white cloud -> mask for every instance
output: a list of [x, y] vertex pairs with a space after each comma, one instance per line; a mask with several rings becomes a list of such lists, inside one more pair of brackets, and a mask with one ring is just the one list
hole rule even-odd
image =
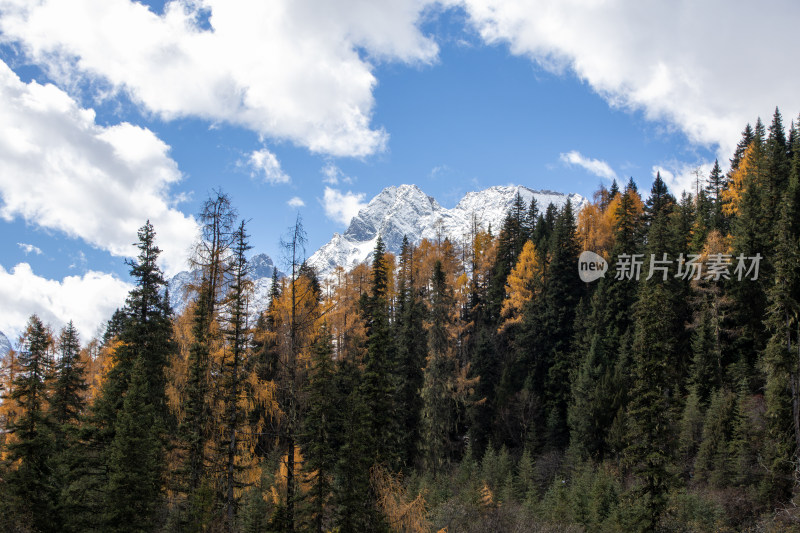
[[600, 1], [596, 0], [525, 0], [514, 2], [501, 2], [494, 0], [450, 0], [450, 4], [462, 6], [486, 43], [508, 43], [512, 53], [528, 57], [553, 72], [572, 71], [614, 106], [642, 110], [648, 119], [665, 121], [680, 128], [692, 142], [716, 147], [721, 162], [730, 156], [745, 123], [754, 121], [758, 115], [768, 120], [777, 104], [787, 113], [795, 113], [800, 107], [800, 70], [787, 67], [787, 51], [796, 48], [796, 22], [800, 17], [800, 3], [789, 0], [777, 0], [765, 5], [754, 2], [740, 2], [679, 0], [672, 2], [642, 2], [635, 0]]
[[248, 161], [249, 166], [257, 173], [263, 174], [263, 180], [271, 184], [286, 183], [290, 182], [290, 178], [281, 168], [280, 163], [275, 155], [267, 149], [265, 148], [257, 151], [253, 151], [250, 155]]
[[[665, 183], [672, 194], [678, 198], [685, 192], [696, 195], [698, 188], [703, 189], [707, 179], [713, 167], [713, 163], [705, 162], [690, 164], [682, 162], [673, 161], [665, 164], [657, 165], [652, 166], [652, 177], [655, 178], [656, 174], [660, 173], [662, 179]], [[647, 194], [650, 190], [648, 189], [643, 193]]]
[[[428, 3], [423, 0], [394, 0], [389, 2], [309, 0], [175, 0], [166, 3], [161, 15], [132, 0], [41, 0], [0, 0], [0, 39], [20, 44], [27, 56], [66, 83], [81, 79], [100, 80], [113, 91], [126, 91], [134, 101], [167, 120], [187, 115], [244, 126], [266, 137], [288, 140], [317, 152], [341, 156], [365, 156], [383, 149], [388, 137], [385, 131], [370, 124], [374, 105], [374, 64], [379, 61], [399, 61], [412, 64], [435, 62], [439, 50], [435, 42], [419, 31], [420, 16]], [[205, 27], [197, 21], [207, 20]]]
[[367, 205], [364, 201], [365, 193], [354, 193], [350, 191], [343, 193], [340, 190], [329, 187], [325, 187], [323, 202], [323, 206], [326, 214], [330, 219], [345, 225], [349, 224], [353, 217], [355, 217], [361, 209]]
[[339, 176], [342, 174], [340, 169], [335, 165], [329, 162], [325, 165], [321, 171], [324, 176], [323, 182], [332, 185], [338, 184], [339, 180]]
[[615, 179], [617, 175], [607, 162], [596, 159], [592, 159], [584, 156], [579, 152], [574, 150], [569, 152], [560, 154], [560, 160], [565, 163], [571, 165], [576, 165], [599, 177], [611, 180]]
[[109, 318], [115, 309], [123, 305], [131, 285], [109, 274], [91, 271], [81, 276], [69, 276], [60, 281], [47, 279], [34, 274], [29, 264], [20, 262], [9, 273], [0, 265], [0, 331], [4, 332], [12, 341], [23, 331], [30, 315], [35, 313], [45, 322], [59, 329], [71, 319], [80, 333], [83, 342], [88, 341]]
[[43, 253], [41, 249], [31, 244], [24, 243], [18, 242], [18, 246], [22, 249], [25, 254], [28, 255], [31, 253], [35, 253], [36, 255], [40, 255]]
[[299, 197], [296, 196], [292, 198], [286, 203], [291, 207], [293, 207], [297, 208], [305, 206], [305, 204], [303, 200]]
[[443, 165], [438, 165], [432, 168], [429, 174], [430, 179], [435, 179], [444, 175], [448, 174], [452, 171], [449, 166], [445, 164], [441, 164]]
[[354, 182], [353, 178], [346, 175], [344, 173], [339, 167], [329, 161], [320, 171], [324, 175], [323, 182], [330, 185], [336, 185], [340, 183], [351, 184]]
[[96, 125], [94, 111], [81, 107], [64, 92], [52, 85], [23, 82], [0, 60], [0, 163], [0, 216], [7, 221], [19, 217], [40, 227], [62, 231], [118, 256], [135, 256], [136, 231], [149, 219], [155, 227], [165, 269], [172, 273], [183, 269], [188, 248], [196, 234], [197, 223], [173, 207], [168, 188], [182, 178], [177, 165], [168, 155], [169, 147], [149, 130], [126, 123], [104, 126]]

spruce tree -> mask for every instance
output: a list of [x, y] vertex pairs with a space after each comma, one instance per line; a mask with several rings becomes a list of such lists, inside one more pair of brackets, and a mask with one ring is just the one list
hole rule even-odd
[[371, 295], [363, 297], [362, 305], [367, 326], [367, 353], [365, 359], [363, 379], [361, 386], [362, 397], [370, 410], [365, 421], [370, 441], [370, 452], [375, 463], [385, 465], [392, 469], [398, 466], [400, 451], [397, 446], [401, 441], [399, 435], [400, 428], [395, 404], [396, 392], [395, 364], [396, 351], [390, 323], [387, 296], [388, 273], [385, 258], [385, 246], [381, 237], [378, 237], [373, 255]]
[[310, 472], [307, 481], [311, 486], [307, 495], [309, 512], [306, 528], [319, 533], [323, 533], [329, 527], [330, 515], [329, 509], [333, 488], [333, 477], [337, 460], [337, 446], [340, 437], [339, 432], [342, 422], [342, 405], [334, 402], [338, 398], [334, 373], [333, 350], [329, 333], [324, 326], [312, 348], [312, 359], [308, 383], [306, 387], [308, 408], [304, 416], [302, 433], [300, 439], [305, 458], [305, 470]]
[[55, 364], [55, 372], [49, 404], [50, 415], [58, 428], [63, 432], [67, 430], [66, 426], [77, 424], [86, 404], [84, 395], [88, 387], [85, 381], [85, 371], [84, 364], [80, 359], [80, 343], [78, 333], [71, 320], [61, 332], [57, 344], [59, 354]]
[[104, 531], [139, 533], [152, 530], [158, 527], [157, 517], [162, 503], [162, 475], [164, 467], [163, 445], [161, 439], [163, 428], [157, 406], [150, 401], [150, 393], [145, 359], [140, 357], [135, 360], [130, 379], [130, 383], [115, 424], [115, 433], [107, 454], [108, 480], [104, 518]]
[[228, 531], [235, 531], [238, 502], [237, 493], [242, 485], [240, 478], [241, 465], [239, 461], [243, 446], [245, 415], [243, 405], [246, 393], [245, 386], [246, 377], [245, 366], [249, 351], [250, 336], [248, 322], [249, 302], [253, 284], [249, 278], [248, 262], [245, 255], [251, 249], [243, 220], [234, 234], [230, 285], [225, 301], [225, 324], [224, 331], [227, 343], [227, 352], [221, 368], [221, 382], [223, 405], [222, 437], [219, 443], [219, 455], [224, 456], [224, 492], [225, 524]]
[[423, 382], [423, 371], [427, 349], [424, 335], [420, 334], [423, 330], [424, 304], [421, 299], [414, 275], [414, 259], [415, 249], [404, 236], [400, 256], [400, 266], [398, 278], [398, 306], [395, 326], [397, 342], [397, 357], [398, 365], [397, 374], [399, 381], [397, 404], [403, 420], [401, 436], [402, 440], [402, 463], [407, 467], [413, 466], [417, 457], [420, 435], [420, 414], [422, 407], [420, 392]]
[[[55, 507], [57, 496], [54, 492], [52, 481], [53, 472], [52, 455], [54, 451], [54, 441], [51, 428], [52, 420], [46, 407], [50, 399], [47, 384], [52, 372], [52, 339], [49, 330], [36, 315], [31, 315], [20, 343], [21, 348], [18, 354], [18, 371], [11, 384], [11, 390], [3, 397], [18, 404], [20, 410], [7, 426], [6, 431], [14, 437], [6, 444], [7, 464], [16, 466], [8, 470], [6, 482], [12, 499], [12, 504], [21, 516], [29, 516], [31, 529], [46, 532], [59, 530], [59, 522]], [[26, 524], [17, 524], [22, 531]]]
[[80, 357], [80, 343], [78, 334], [71, 320], [62, 330], [57, 343], [59, 357], [56, 361], [49, 405], [49, 412], [53, 422], [54, 440], [54, 488], [57, 492], [58, 502], [59, 523], [64, 531], [79, 531], [86, 509], [71, 489], [73, 484], [83, 476], [83, 466], [84, 444], [81, 440], [81, 428], [86, 406], [85, 394], [88, 388], [85, 378], [85, 367]]
[[548, 267], [543, 296], [545, 308], [541, 319], [542, 341], [538, 347], [546, 361], [545, 392], [545, 407], [547, 411], [547, 432], [550, 445], [563, 448], [568, 443], [567, 406], [569, 402], [569, 381], [575, 365], [571, 359], [575, 315], [576, 309], [581, 298], [582, 284], [577, 274], [579, 249], [576, 237], [575, 220], [570, 199], [567, 201], [556, 222], [550, 246], [550, 263]]
[[769, 289], [767, 315], [765, 322], [771, 334], [764, 353], [763, 362], [766, 373], [766, 391], [768, 440], [765, 444], [765, 455], [771, 476], [772, 496], [783, 499], [791, 494], [793, 473], [800, 449], [800, 364], [797, 357], [800, 352], [800, 333], [797, 326], [800, 313], [800, 303], [795, 299], [800, 281], [797, 271], [797, 265], [800, 258], [800, 247], [797, 236], [791, 232], [791, 222], [796, 215], [795, 207], [786, 194], [784, 198], [779, 222], [776, 229], [777, 246], [774, 260], [775, 274], [774, 284]]
[[[118, 518], [140, 514], [145, 511], [155, 513], [161, 502], [161, 488], [164, 465], [162, 459], [168, 431], [175, 426], [168, 409], [165, 390], [166, 380], [165, 370], [170, 356], [175, 351], [170, 308], [165, 289], [166, 283], [157, 262], [160, 251], [156, 245], [154, 228], [149, 221], [139, 230], [138, 257], [128, 263], [134, 284], [124, 307], [125, 318], [115, 341], [113, 356], [114, 363], [108, 373], [93, 407], [87, 445], [87, 477], [74, 483], [73, 492], [80, 486], [88, 486], [90, 491], [103, 490], [95, 518], [101, 520], [95, 527], [112, 530], [137, 531], [117, 522]], [[129, 498], [119, 501], [128, 484], [156, 483], [145, 488], [147, 501]], [[140, 445], [144, 446], [140, 457], [148, 461], [147, 471], [124, 454]], [[128, 399], [135, 368], [139, 379], [135, 396]], [[138, 525], [144, 520], [154, 520], [155, 514], [139, 518]], [[129, 412], [143, 406], [144, 412]], [[140, 428], [146, 428], [146, 433], [139, 433]]]
[[428, 332], [428, 354], [421, 394], [423, 402], [422, 417], [422, 436], [425, 470], [430, 472], [435, 476], [454, 456], [452, 437], [455, 429], [454, 381], [456, 372], [454, 356], [452, 352], [453, 343], [450, 334], [450, 314], [453, 303], [452, 291], [448, 286], [441, 262], [435, 261], [431, 282], [431, 299], [430, 326]]

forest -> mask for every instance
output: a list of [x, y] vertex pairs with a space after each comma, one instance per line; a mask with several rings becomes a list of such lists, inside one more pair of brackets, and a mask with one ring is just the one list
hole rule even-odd
[[[645, 194], [632, 181], [600, 188], [585, 208], [527, 205], [518, 197], [499, 228], [485, 227], [475, 218], [472, 232], [458, 243], [443, 237], [404, 245], [394, 256], [378, 238], [371, 261], [323, 280], [304, 261], [305, 234], [300, 219], [283, 237], [287, 276], [274, 278], [268, 308], [253, 309], [248, 227], [226, 194], [215, 190], [198, 214], [203, 230], [189, 261], [199, 275], [185, 313], [174, 314], [158, 262], [157, 230], [148, 222], [138, 231], [138, 256], [128, 262], [134, 290], [107, 323], [102, 338], [80, 339], [72, 323], [57, 332], [34, 315], [0, 368], [0, 532], [457, 532], [800, 531], [800, 460], [800, 118], [786, 130], [777, 108], [770, 124], [747, 125], [726, 173], [717, 162], [693, 194], [673, 195], [658, 174]], [[580, 280], [578, 258], [583, 250], [599, 253], [610, 265], [604, 276], [589, 284]], [[619, 268], [641, 257], [640, 276]]]

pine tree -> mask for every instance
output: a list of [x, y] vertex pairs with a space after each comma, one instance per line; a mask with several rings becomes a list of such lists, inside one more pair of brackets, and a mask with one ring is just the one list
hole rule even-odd
[[708, 227], [709, 231], [715, 229], [721, 232], [726, 232], [728, 227], [728, 221], [727, 221], [722, 208], [723, 192], [727, 187], [727, 181], [725, 176], [722, 172], [717, 159], [709, 175], [708, 182], [705, 189], [705, 193], [710, 203], [710, 215], [708, 223]]
[[311, 486], [308, 494], [310, 511], [306, 527], [320, 533], [325, 532], [330, 520], [329, 509], [333, 486], [333, 479], [337, 458], [338, 431], [341, 423], [341, 405], [334, 403], [337, 395], [334, 371], [333, 350], [329, 333], [324, 326], [312, 348], [312, 360], [307, 391], [308, 408], [304, 417], [301, 440], [305, 458], [306, 470], [310, 472], [308, 480]]
[[70, 485], [80, 478], [82, 462], [83, 448], [80, 438], [80, 428], [86, 405], [85, 394], [88, 388], [85, 378], [85, 365], [80, 356], [80, 340], [71, 320], [61, 332], [57, 345], [59, 356], [56, 361], [49, 405], [49, 413], [53, 422], [54, 436], [54, 452], [53, 459], [55, 463], [53, 484], [58, 496], [59, 525], [66, 531], [77, 531], [75, 519], [86, 510], [80, 504], [76, 505], [70, 490]]
[[248, 325], [249, 297], [253, 285], [249, 278], [248, 263], [245, 254], [251, 249], [243, 220], [234, 234], [230, 287], [225, 302], [227, 353], [222, 366], [221, 382], [224, 407], [219, 455], [224, 456], [224, 493], [225, 523], [228, 531], [234, 531], [238, 506], [237, 491], [242, 485], [239, 479], [242, 468], [239, 460], [243, 447], [245, 415], [244, 409], [245, 395], [245, 365], [249, 350], [249, 329]]
[[413, 466], [417, 456], [420, 434], [420, 416], [422, 405], [420, 393], [423, 383], [423, 369], [425, 362], [427, 348], [424, 336], [419, 333], [423, 330], [424, 304], [421, 299], [414, 275], [414, 259], [415, 249], [404, 236], [400, 257], [400, 268], [398, 280], [398, 303], [396, 327], [398, 371], [399, 383], [397, 405], [403, 419], [402, 440], [402, 463], [408, 467]]
[[55, 378], [52, 386], [49, 404], [50, 415], [57, 426], [61, 427], [62, 432], [68, 424], [76, 424], [85, 407], [84, 393], [89, 388], [84, 379], [85, 369], [84, 364], [80, 359], [80, 343], [78, 333], [71, 320], [62, 331], [58, 340], [58, 346], [59, 356], [55, 363]]
[[129, 386], [115, 424], [115, 434], [108, 451], [107, 461], [108, 471], [107, 502], [104, 519], [106, 531], [138, 533], [152, 530], [157, 524], [157, 515], [163, 498], [161, 476], [164, 468], [163, 447], [160, 435], [163, 429], [156, 405], [149, 401], [151, 394], [147, 376], [145, 359], [141, 357], [135, 360]]
[[6, 481], [14, 506], [22, 516], [30, 516], [31, 528], [40, 531], [59, 531], [59, 521], [55, 509], [57, 494], [54, 494], [52, 483], [53, 467], [51, 457], [54, 450], [53, 436], [50, 428], [52, 421], [46, 408], [50, 398], [47, 383], [52, 371], [52, 339], [49, 330], [36, 315], [32, 315], [20, 342], [21, 349], [18, 355], [18, 369], [10, 391], [4, 398], [16, 403], [19, 410], [6, 429], [12, 439], [6, 445], [8, 465], [15, 465], [8, 472]]
[[[678, 399], [681, 393], [682, 374], [683, 334], [685, 315], [681, 305], [683, 297], [680, 281], [676, 280], [673, 267], [669, 266], [665, 279], [656, 275], [640, 283], [639, 296], [634, 308], [633, 365], [633, 385], [627, 410], [628, 430], [628, 445], [625, 453], [627, 461], [641, 482], [638, 489], [643, 499], [644, 513], [640, 518], [651, 527], [655, 525], [666, 503], [666, 493], [672, 482], [671, 464], [673, 448], [671, 426], [677, 415]], [[676, 239], [672, 219], [674, 200], [657, 177], [653, 186], [653, 197], [657, 188], [662, 190], [659, 198], [647, 203], [647, 216], [649, 227], [647, 233], [648, 271], [653, 271], [654, 261], [664, 257], [676, 257], [681, 239]]]
[[730, 444], [733, 438], [736, 395], [727, 389], [723, 388], [712, 393], [703, 425], [702, 438], [697, 454], [696, 469], [699, 478], [708, 482], [714, 486], [722, 488], [727, 487], [732, 483], [735, 470]]
[[505, 286], [506, 280], [522, 250], [524, 243], [529, 239], [525, 229], [526, 211], [521, 197], [518, 193], [514, 202], [506, 214], [498, 239], [497, 252], [493, 269], [493, 275], [490, 283], [487, 309], [492, 320], [499, 321], [502, 304], [505, 297]]
[[454, 454], [452, 436], [455, 424], [455, 409], [453, 394], [455, 388], [453, 384], [456, 372], [455, 361], [452, 351], [453, 344], [449, 329], [450, 323], [449, 315], [452, 304], [452, 291], [447, 285], [441, 262], [436, 261], [432, 278], [430, 325], [428, 332], [429, 353], [424, 373], [424, 382], [421, 394], [423, 402], [422, 417], [422, 433], [425, 469], [435, 475], [452, 459]]
[[[95, 521], [94, 527], [101, 529], [125, 527], [115, 522], [117, 516], [129, 516], [139, 513], [146, 507], [154, 512], [160, 503], [161, 483], [164, 463], [159, 459], [149, 463], [147, 473], [137, 464], [125, 457], [123, 453], [142, 442], [150, 446], [151, 441], [157, 443], [154, 450], [143, 450], [141, 454], [160, 458], [166, 443], [166, 432], [175, 425], [168, 411], [165, 389], [166, 381], [165, 369], [175, 349], [168, 296], [164, 291], [166, 283], [157, 262], [160, 251], [155, 242], [155, 231], [149, 221], [138, 231], [139, 256], [128, 264], [135, 283], [127, 299], [124, 311], [125, 316], [113, 346], [113, 365], [107, 374], [101, 390], [92, 408], [86, 453], [85, 476], [74, 482], [71, 491], [75, 495], [79, 487], [101, 495], [100, 500], [91, 504], [97, 507], [92, 513]], [[154, 487], [147, 487], [150, 501], [125, 500], [124, 508], [116, 498], [126, 483], [149, 483], [155, 479], [159, 480]], [[137, 397], [129, 400], [130, 410], [145, 404], [147, 414], [125, 413], [125, 407], [135, 368], [139, 370]], [[139, 422], [147, 428], [148, 434], [136, 434]], [[154, 520], [152, 514], [141, 520]], [[119, 429], [124, 429], [124, 434], [118, 435]]]
[[581, 297], [582, 283], [577, 275], [579, 250], [576, 235], [575, 219], [572, 209], [571, 201], [569, 199], [560, 213], [555, 226], [550, 247], [550, 261], [543, 294], [545, 306], [542, 328], [548, 343], [542, 352], [547, 361], [547, 372], [545, 390], [545, 399], [548, 419], [547, 426], [548, 438], [551, 445], [563, 448], [568, 443], [567, 408], [569, 401], [569, 381], [574, 365], [569, 356], [574, 333], [575, 312]]
[[768, 432], [765, 454], [772, 479], [772, 495], [782, 499], [790, 495], [793, 482], [793, 472], [800, 453], [800, 357], [800, 331], [798, 327], [800, 315], [800, 303], [795, 299], [800, 281], [797, 271], [797, 263], [800, 258], [800, 249], [797, 236], [791, 232], [791, 222], [796, 215], [796, 208], [789, 199], [791, 194], [784, 196], [779, 223], [776, 228], [775, 282], [769, 290], [766, 324], [772, 334], [767, 343], [763, 359], [766, 375], [766, 393]]
[[736, 148], [733, 156], [730, 160], [730, 171], [731, 173], [737, 170], [744, 156], [746, 150], [754, 138], [754, 133], [750, 124], [748, 123], [742, 133], [741, 138]]
[[365, 421], [373, 461], [395, 470], [399, 461], [399, 422], [396, 412], [395, 399], [396, 381], [394, 373], [396, 354], [389, 317], [387, 295], [388, 283], [387, 268], [385, 258], [385, 246], [381, 237], [378, 237], [373, 255], [371, 295], [363, 297], [362, 306], [367, 325], [367, 351], [361, 388], [362, 397], [370, 410]]
[[369, 444], [374, 437], [368, 434], [369, 426], [363, 422], [369, 417], [370, 405], [365, 401], [363, 390], [358, 384], [364, 380], [355, 363], [345, 358], [338, 366], [336, 375], [337, 403], [347, 415], [343, 417], [340, 433], [341, 443], [339, 447], [335, 471], [334, 500], [336, 523], [341, 532], [381, 531], [384, 525], [374, 506], [375, 498], [370, 486], [370, 470], [373, 464], [374, 450], [370, 449]]

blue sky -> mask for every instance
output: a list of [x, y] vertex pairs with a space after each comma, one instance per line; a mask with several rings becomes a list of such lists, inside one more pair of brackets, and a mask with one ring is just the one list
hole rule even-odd
[[[358, 207], [387, 186], [414, 182], [448, 208], [469, 191], [509, 183], [590, 196], [600, 183], [631, 177], [646, 191], [657, 168], [676, 191], [691, 187], [693, 169], [705, 171], [717, 156], [725, 164], [744, 124], [781, 106], [787, 125], [800, 108], [796, 74], [786, 70], [786, 82], [763, 84], [774, 72], [765, 49], [738, 42], [741, 31], [773, 31], [772, 47], [793, 35], [788, 12], [799, 10], [791, 2], [775, 2], [772, 10], [678, 1], [671, 9], [631, 2], [509, 2], [470, 0], [428, 3], [419, 0], [322, 2], [182, 0], [141, 5], [125, 0], [0, 1], [0, 90], [8, 107], [0, 115], [0, 330], [16, 335], [29, 314], [37, 311], [56, 326], [74, 317], [86, 338], [124, 298], [128, 272], [123, 262], [138, 226], [151, 217], [165, 249], [165, 268], [171, 273], [181, 269], [199, 206], [214, 187], [225, 190], [249, 225], [254, 249], [280, 259], [278, 241], [299, 211], [309, 236], [308, 255], [345, 226]], [[716, 27], [716, 40], [706, 45], [701, 27]], [[735, 66], [752, 69], [752, 76], [738, 76]]]

